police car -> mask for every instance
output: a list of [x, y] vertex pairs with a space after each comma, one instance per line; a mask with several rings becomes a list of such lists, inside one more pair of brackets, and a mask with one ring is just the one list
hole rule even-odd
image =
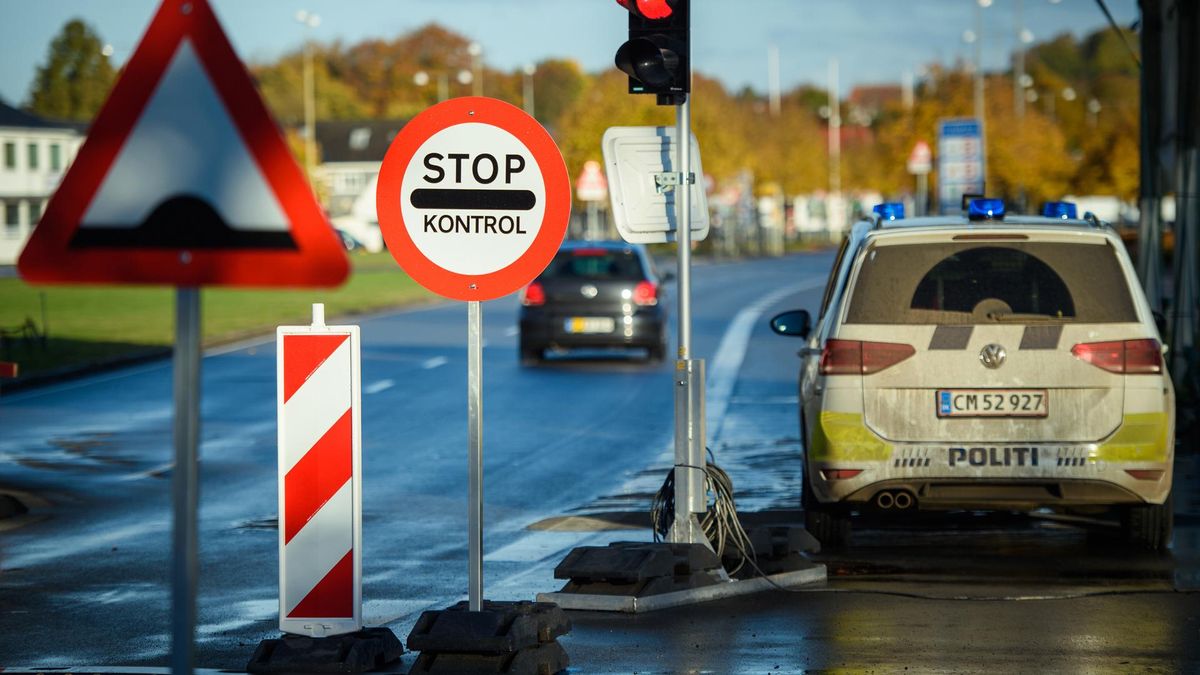
[[1089, 514], [1116, 511], [1129, 542], [1140, 548], [1162, 550], [1170, 540], [1175, 401], [1157, 325], [1118, 234], [1089, 214], [1078, 220], [1070, 203], [1052, 203], [1042, 217], [1007, 215], [1002, 200], [972, 199], [964, 216], [904, 219], [902, 204], [879, 205], [871, 219], [855, 225], [837, 253], [815, 324], [806, 310], [787, 311], [771, 319], [774, 332], [806, 339], [800, 377], [801, 433], [806, 449], [802, 499], [810, 532], [829, 546], [846, 542], [853, 513], [965, 509], [1030, 511], [1043, 508]]

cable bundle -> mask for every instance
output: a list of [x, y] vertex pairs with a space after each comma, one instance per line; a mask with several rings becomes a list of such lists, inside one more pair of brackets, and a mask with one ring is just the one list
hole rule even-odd
[[[704, 467], [681, 465], [691, 469], [705, 471], [706, 511], [699, 523], [718, 557], [723, 557], [727, 545], [738, 552], [740, 559], [737, 566], [727, 572], [733, 576], [748, 562], [754, 567], [755, 550], [739, 520], [734, 499], [732, 480], [726, 472], [712, 462], [710, 450], [710, 461]], [[668, 472], [663, 484], [653, 499], [651, 513], [655, 542], [660, 541], [667, 536], [674, 519], [674, 467]]]

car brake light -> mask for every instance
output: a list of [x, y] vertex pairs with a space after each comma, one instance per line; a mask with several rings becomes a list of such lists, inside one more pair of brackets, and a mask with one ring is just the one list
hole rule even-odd
[[520, 299], [521, 304], [525, 306], [542, 306], [545, 302], [545, 294], [543, 286], [537, 281], [531, 283], [521, 292]]
[[892, 343], [831, 339], [826, 344], [821, 356], [820, 371], [823, 375], [857, 374], [866, 375], [877, 373], [906, 359], [915, 354], [915, 350], [911, 345], [900, 343]]
[[854, 478], [863, 472], [861, 469], [822, 469], [820, 472], [822, 476], [825, 480], [838, 480]]
[[1126, 472], [1135, 479], [1140, 480], [1152, 480], [1156, 481], [1160, 479], [1164, 473], [1164, 470], [1152, 469], [1127, 469]]
[[1074, 356], [1094, 366], [1110, 372], [1122, 374], [1156, 374], [1162, 372], [1162, 355], [1159, 343], [1153, 339], [1137, 339], [1139, 340], [1110, 341], [1076, 344], [1071, 351]]
[[1156, 339], [1140, 339], [1138, 340], [1128, 340], [1124, 342], [1125, 352], [1125, 373], [1130, 374], [1154, 374], [1161, 373], [1163, 364], [1161, 347]]
[[653, 282], [643, 281], [637, 284], [633, 292], [633, 300], [637, 305], [644, 306], [652, 306], [658, 304], [658, 288]]

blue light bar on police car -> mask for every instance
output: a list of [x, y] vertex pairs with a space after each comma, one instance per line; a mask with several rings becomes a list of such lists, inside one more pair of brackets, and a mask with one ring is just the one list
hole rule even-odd
[[990, 198], [984, 198], [982, 199], [971, 199], [968, 205], [968, 216], [969, 220], [1000, 220], [1004, 218], [1006, 211], [1005, 203], [1002, 199]]
[[881, 217], [882, 220], [899, 220], [905, 218], [905, 211], [904, 204], [899, 202], [886, 202], [877, 204], [873, 208], [873, 212]]
[[1045, 202], [1042, 206], [1042, 216], [1051, 218], [1068, 219], [1075, 219], [1078, 217], [1076, 204], [1072, 202], [1060, 201]]

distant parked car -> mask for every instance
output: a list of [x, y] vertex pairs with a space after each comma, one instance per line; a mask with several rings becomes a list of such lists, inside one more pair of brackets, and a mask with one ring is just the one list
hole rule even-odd
[[365, 252], [365, 248], [361, 242], [352, 235], [345, 231], [338, 228], [336, 231], [341, 241], [344, 248], [347, 252]]
[[668, 338], [666, 300], [663, 283], [667, 278], [657, 273], [650, 257], [643, 246], [622, 242], [570, 241], [564, 243], [544, 272], [520, 293], [519, 356], [523, 364], [532, 365], [541, 362], [548, 348], [642, 348], [650, 361], [662, 361], [666, 355]]
[[903, 517], [918, 510], [979, 509], [1025, 511], [1045, 508], [1084, 515], [1115, 511], [1133, 548], [1164, 550], [1171, 538], [1175, 400], [1156, 321], [1121, 241], [1110, 227], [1094, 218], [1008, 216], [1000, 199], [972, 201], [967, 215], [908, 219], [887, 210], [853, 227], [836, 258], [814, 327], [806, 309], [776, 315], [771, 324], [777, 333], [806, 339], [800, 377], [800, 421], [805, 450], [801, 498], [809, 531], [828, 546], [845, 542], [853, 514], [867, 510]]

